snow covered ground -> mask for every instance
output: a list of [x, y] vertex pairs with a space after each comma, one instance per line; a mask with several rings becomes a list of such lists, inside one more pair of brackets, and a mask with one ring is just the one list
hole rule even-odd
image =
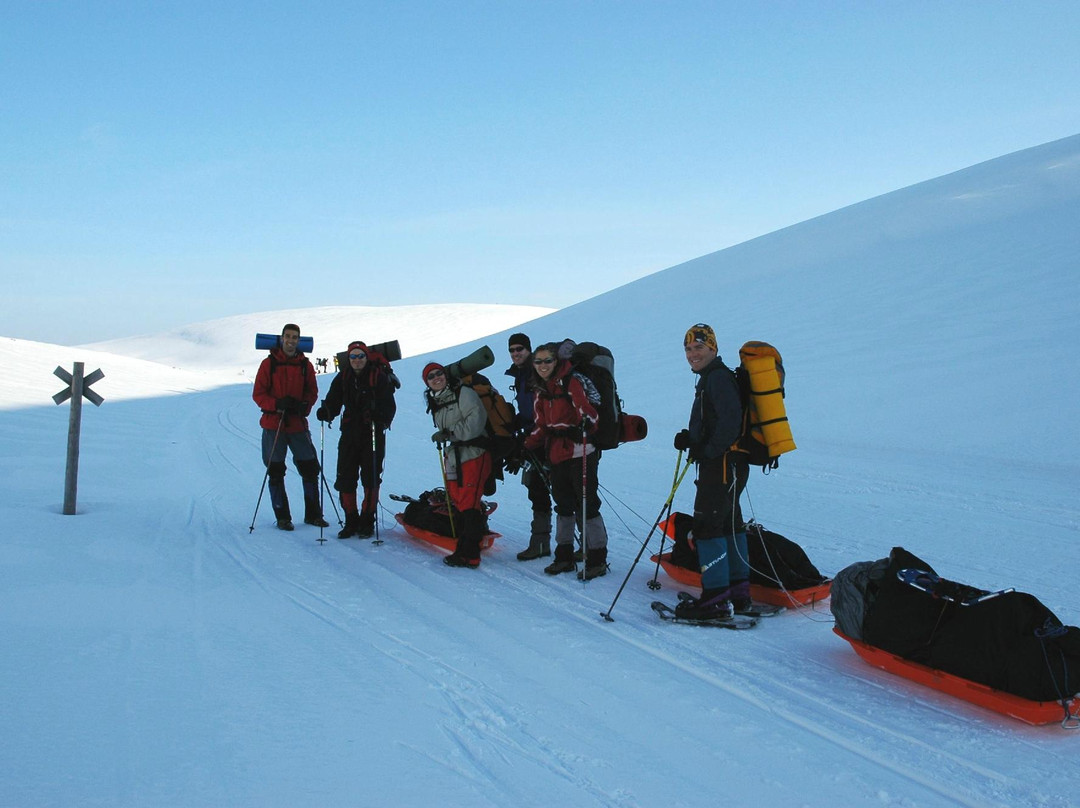
[[[675, 456], [670, 436], [685, 423], [693, 382], [682, 355], [681, 334], [696, 320], [713, 323], [729, 361], [746, 339], [766, 339], [782, 349], [788, 374], [788, 407], [799, 448], [769, 477], [754, 473], [744, 505], [761, 522], [799, 542], [827, 575], [902, 544], [946, 575], [988, 588], [1010, 586], [1036, 594], [1068, 624], [1080, 623], [1075, 581], [1080, 552], [1078, 396], [1080, 137], [1072, 137], [920, 184], [681, 265], [527, 324], [534, 342], [571, 336], [611, 346], [626, 407], [649, 418], [650, 438], [606, 455], [600, 467], [613, 559], [610, 575], [585, 584], [513, 558], [525, 544], [530, 512], [514, 478], [501, 489], [493, 525], [504, 534], [477, 571], [446, 568], [439, 552], [402, 535], [384, 496], [382, 543], [317, 539], [317, 528], [275, 531], [267, 501], [249, 533], [262, 475], [256, 407], [249, 398], [254, 332], [278, 329], [283, 312], [122, 341], [92, 351], [5, 339], [0, 357], [0, 471], [8, 486], [1, 506], [0, 806], [683, 806], [722, 805], [1075, 806], [1080, 732], [1023, 725], [868, 667], [834, 634], [828, 609], [787, 613], [742, 633], [661, 624], [649, 609], [651, 564], [637, 565], [608, 623], [598, 616], [611, 603], [671, 485]], [[383, 491], [415, 494], [439, 481], [418, 371], [428, 359], [453, 360], [486, 341], [506, 365], [506, 334], [535, 313], [470, 312], [468, 335], [450, 306], [413, 321], [380, 319], [380, 310], [312, 309], [294, 316], [327, 356], [351, 339], [399, 339], [407, 353], [444, 346], [395, 364], [402, 378]], [[103, 369], [104, 407], [84, 407], [78, 515], [60, 515], [68, 409], [47, 399], [62, 386], [51, 370], [72, 360]], [[337, 431], [326, 431], [326, 463], [334, 464]], [[693, 485], [685, 482], [675, 507], [689, 510]], [[661, 573], [661, 598], [674, 602], [676, 587]]]

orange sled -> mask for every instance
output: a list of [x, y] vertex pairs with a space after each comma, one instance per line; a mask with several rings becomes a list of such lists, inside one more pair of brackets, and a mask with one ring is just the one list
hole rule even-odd
[[1077, 728], [1080, 724], [1080, 697], [1074, 697], [1063, 703], [1055, 701], [1033, 701], [911, 661], [847, 636], [838, 628], [834, 627], [833, 632], [851, 644], [856, 653], [865, 661], [873, 666], [958, 698], [1033, 725], [1060, 723], [1067, 728]]
[[[795, 590], [787, 590], [750, 583], [751, 598], [756, 601], [773, 605], [788, 607], [795, 607], [814, 604], [827, 598], [831, 588], [831, 580], [819, 585]], [[659, 556], [652, 554], [651, 559], [654, 563], [658, 561], [668, 576], [677, 582], [687, 586], [701, 588], [701, 573], [671, 563], [671, 552], [666, 552]]]
[[[457, 539], [452, 537], [443, 535], [419, 528], [404, 522], [404, 514], [398, 513], [395, 518], [408, 534], [413, 537], [452, 552], [456, 549]], [[490, 549], [496, 539], [501, 537], [500, 533], [489, 532], [480, 540], [480, 550]]]

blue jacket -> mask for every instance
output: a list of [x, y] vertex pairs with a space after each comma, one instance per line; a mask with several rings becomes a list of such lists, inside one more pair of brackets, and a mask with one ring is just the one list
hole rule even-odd
[[519, 434], [527, 434], [532, 431], [535, 421], [535, 391], [531, 388], [532, 372], [531, 362], [521, 366], [511, 365], [504, 373], [513, 379], [514, 398], [516, 409], [514, 423], [515, 431]]

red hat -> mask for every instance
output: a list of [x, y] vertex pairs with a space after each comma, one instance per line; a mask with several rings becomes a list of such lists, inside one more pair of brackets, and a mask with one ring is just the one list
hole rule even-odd
[[445, 370], [444, 366], [436, 362], [431, 362], [424, 366], [422, 373], [422, 379], [426, 385], [428, 375], [431, 371], [436, 369], [441, 370]]

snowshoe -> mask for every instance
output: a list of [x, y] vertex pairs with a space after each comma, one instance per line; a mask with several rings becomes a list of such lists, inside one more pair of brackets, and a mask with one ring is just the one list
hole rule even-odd
[[[749, 599], [733, 599], [731, 602], [733, 614], [759, 618], [775, 616], [787, 610], [785, 607], [772, 604], [754, 602]], [[693, 595], [687, 592], [678, 592], [679, 602], [687, 602], [696, 601]]]
[[757, 623], [757, 618], [743, 615], [730, 615], [726, 617], [691, 617], [678, 614], [677, 610], [660, 601], [651, 602], [651, 607], [664, 621], [689, 625], [710, 626], [735, 630], [743, 630], [753, 628]]

